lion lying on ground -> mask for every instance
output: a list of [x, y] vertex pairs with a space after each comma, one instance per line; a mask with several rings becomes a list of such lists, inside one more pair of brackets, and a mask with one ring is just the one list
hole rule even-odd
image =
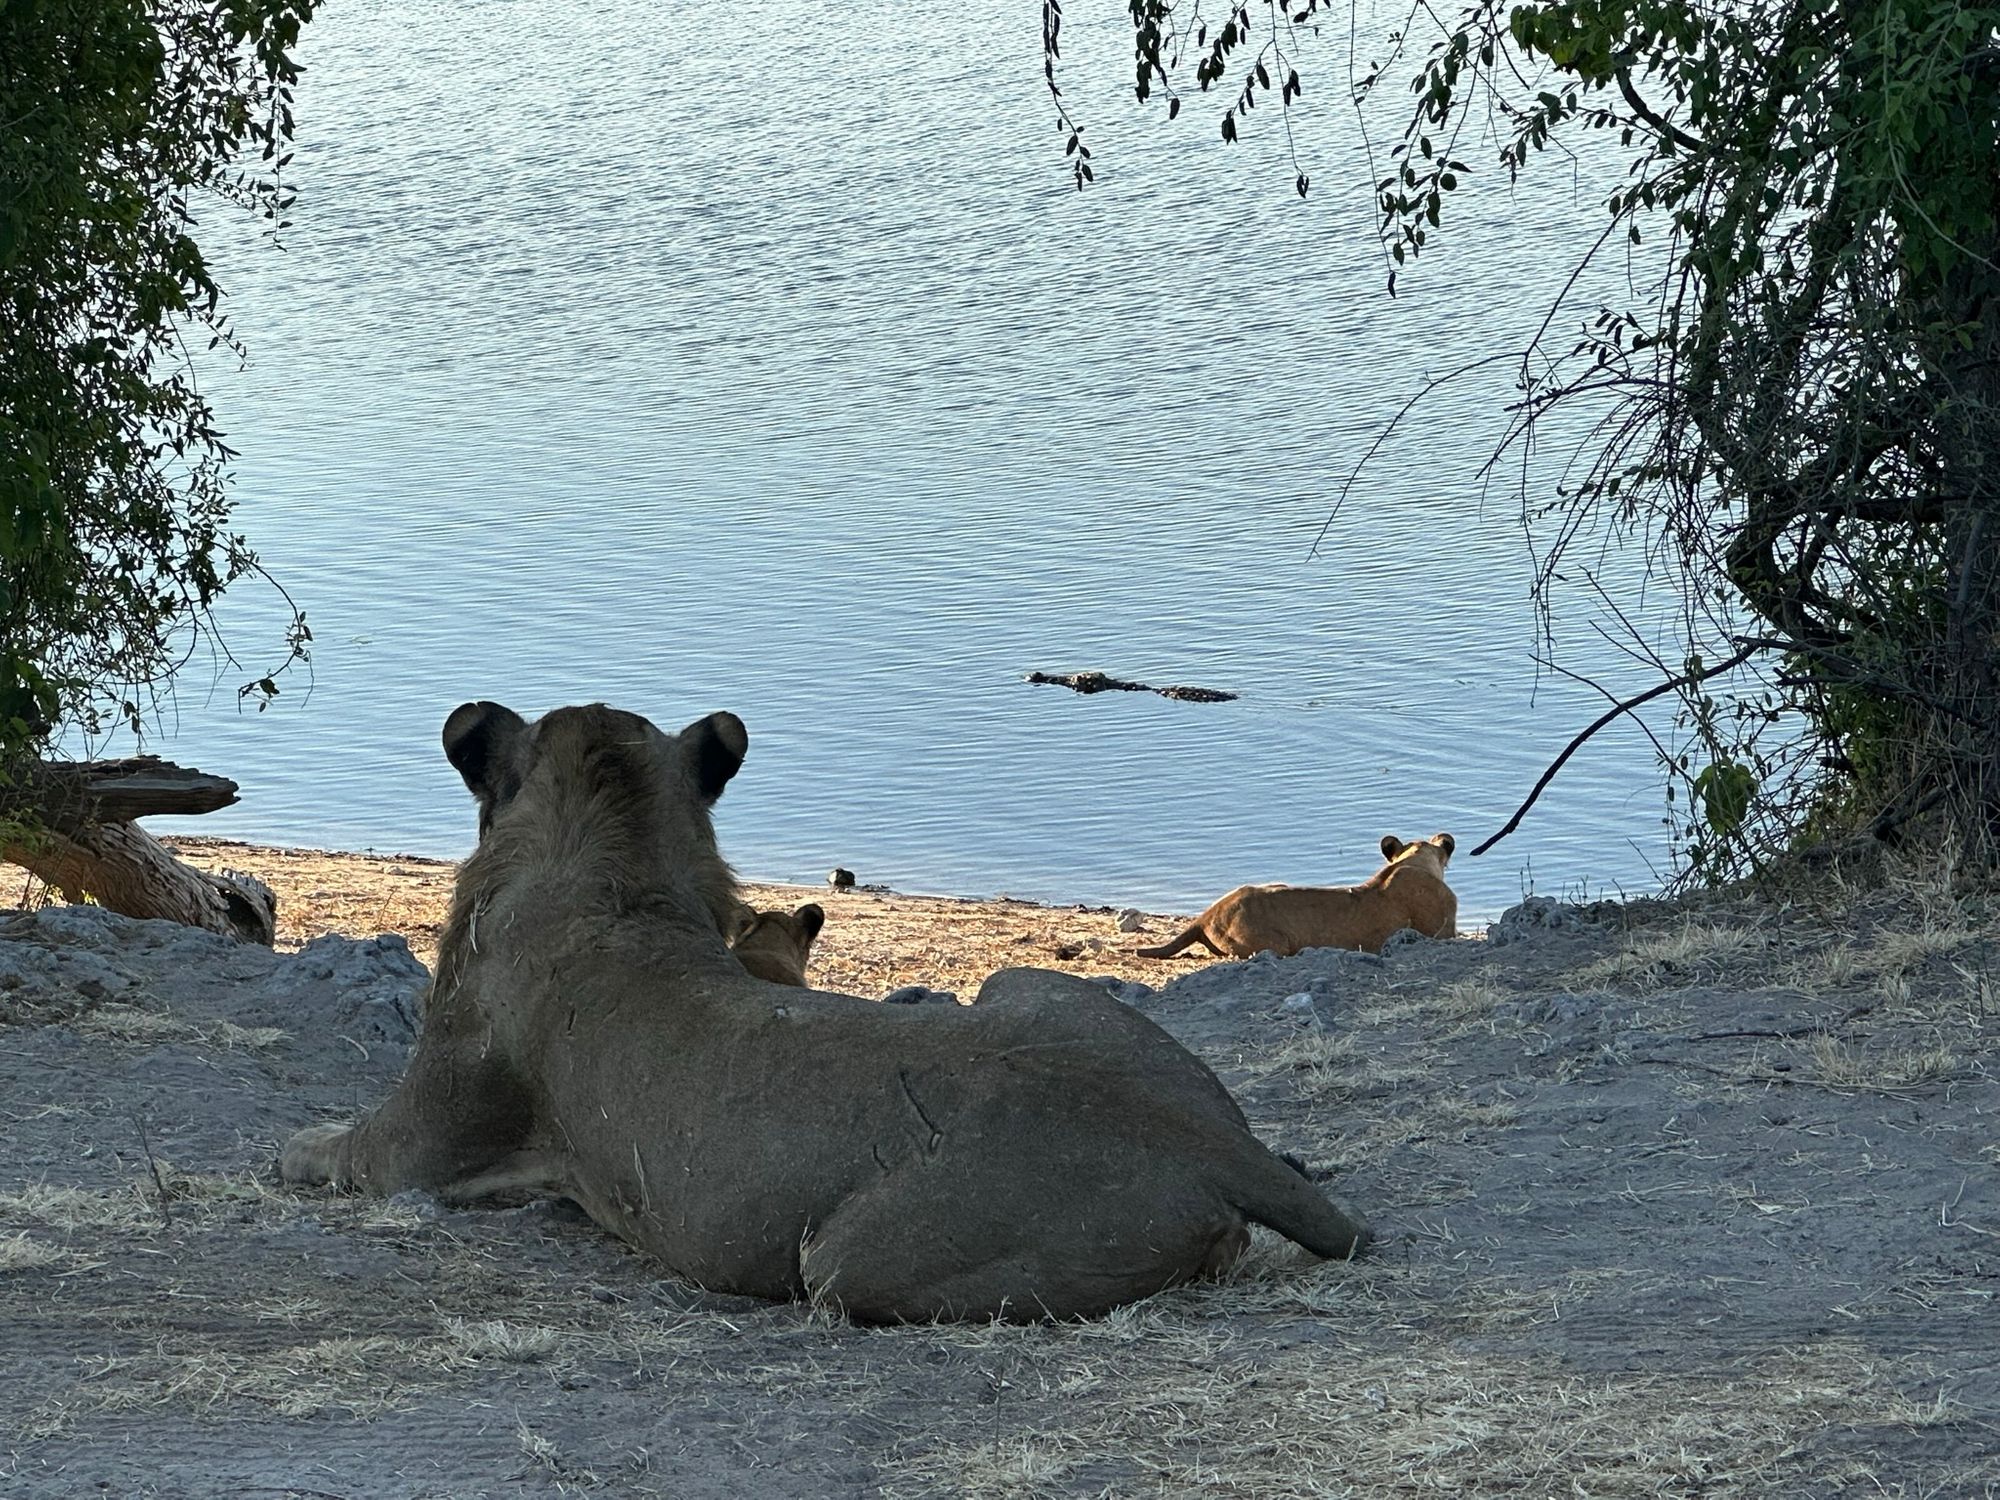
[[776, 910], [756, 911], [745, 907], [729, 948], [749, 974], [766, 981], [801, 988], [806, 986], [805, 974], [813, 944], [826, 921], [824, 909], [816, 903], [806, 903], [790, 913]]
[[1095, 1314], [1233, 1263], [1247, 1243], [1246, 1221], [1265, 1224], [1326, 1258], [1353, 1255], [1367, 1232], [1258, 1141], [1215, 1075], [1157, 1026], [1080, 978], [1024, 968], [993, 974], [972, 1007], [905, 1007], [764, 983], [746, 972], [722, 940], [741, 903], [716, 847], [708, 809], [743, 761], [748, 736], [733, 715], [715, 714], [674, 735], [604, 705], [560, 709], [531, 724], [495, 703], [458, 708], [445, 725], [445, 751], [482, 804], [482, 841], [460, 870], [422, 1033], [404, 1078], [382, 1106], [357, 1124], [302, 1129], [283, 1150], [283, 1177], [386, 1194], [414, 1187], [459, 1200], [526, 1186], [567, 1194], [601, 1224], [704, 1287], [772, 1298], [810, 1297], [865, 1321], [1064, 1317]]
[[1444, 871], [1456, 844], [1450, 833], [1439, 833], [1426, 840], [1407, 843], [1389, 834], [1380, 843], [1387, 864], [1362, 884], [1347, 887], [1241, 886], [1218, 899], [1168, 944], [1136, 949], [1140, 957], [1169, 958], [1198, 943], [1216, 957], [1247, 958], [1266, 950], [1288, 957], [1306, 948], [1329, 947], [1379, 953], [1390, 935], [1408, 927], [1433, 938], [1454, 936], [1458, 899], [1444, 882]]

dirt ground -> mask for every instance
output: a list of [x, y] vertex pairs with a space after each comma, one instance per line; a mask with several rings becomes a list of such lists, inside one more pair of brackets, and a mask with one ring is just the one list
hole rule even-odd
[[[204, 846], [189, 853], [272, 880], [289, 954], [71, 907], [0, 920], [0, 1495], [307, 1497], [644, 1496], [1920, 1496], [2000, 1494], [2000, 1116], [1994, 1070], [2000, 910], [1989, 897], [1909, 883], [1875, 892], [1529, 913], [1478, 939], [1206, 967], [1085, 952], [1061, 967], [1166, 986], [1121, 992], [1211, 1062], [1271, 1144], [1297, 1153], [1371, 1219], [1381, 1243], [1355, 1264], [1320, 1264], [1266, 1239], [1230, 1282], [1168, 1293], [1088, 1325], [855, 1329], [807, 1309], [703, 1294], [629, 1252], [563, 1205], [449, 1210], [417, 1195], [370, 1201], [280, 1189], [273, 1154], [289, 1130], [378, 1101], [406, 1060], [424, 975], [390, 931], [429, 951], [449, 867]], [[870, 996], [910, 981], [961, 990], [1007, 963], [1054, 963], [1057, 946], [1157, 939], [1116, 933], [1110, 913], [858, 894], [831, 898], [816, 981]]]

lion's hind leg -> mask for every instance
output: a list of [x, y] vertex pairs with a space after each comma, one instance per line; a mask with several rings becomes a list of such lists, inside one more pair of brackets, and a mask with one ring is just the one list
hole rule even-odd
[[864, 1323], [922, 1322], [937, 1319], [1027, 1321], [1095, 1316], [1187, 1280], [1223, 1275], [1237, 1263], [1250, 1242], [1243, 1215], [1215, 1194], [1157, 1182], [1086, 1189], [1068, 1206], [1052, 1183], [1060, 1162], [1015, 1159], [1018, 1171], [994, 1178], [976, 1195], [947, 1186], [940, 1177], [963, 1183], [942, 1164], [889, 1175], [844, 1202], [801, 1243], [799, 1276], [807, 1298]]

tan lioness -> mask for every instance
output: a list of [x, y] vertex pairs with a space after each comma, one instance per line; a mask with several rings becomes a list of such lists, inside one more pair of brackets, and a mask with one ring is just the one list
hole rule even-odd
[[748, 735], [733, 715], [713, 714], [675, 735], [604, 705], [559, 709], [530, 724], [497, 703], [459, 707], [445, 724], [445, 751], [482, 804], [483, 839], [460, 870], [422, 1033], [405, 1075], [386, 1103], [356, 1125], [315, 1125], [293, 1135], [281, 1158], [284, 1178], [387, 1194], [418, 1187], [458, 1201], [513, 1187], [545, 1188], [570, 1196], [601, 1224], [701, 1286], [771, 1298], [808, 1297], [867, 1321], [1066, 1317], [1095, 1314], [1233, 1263], [1247, 1243], [1246, 1221], [1267, 1225], [1325, 1258], [1353, 1255], [1367, 1232], [1259, 1141], [1212, 1072], [1153, 1023], [1081, 978], [1025, 968], [993, 974], [971, 1007], [905, 1007], [770, 984], [747, 973], [722, 939], [741, 902], [715, 842], [708, 809], [742, 764]]
[[813, 944], [826, 922], [824, 909], [816, 903], [806, 903], [790, 913], [776, 910], [755, 911], [745, 906], [735, 934], [730, 938], [730, 950], [749, 973], [768, 982], [803, 988], [806, 984], [805, 974]]
[[1247, 958], [1266, 950], [1288, 957], [1306, 948], [1327, 947], [1379, 952], [1390, 935], [1407, 927], [1428, 936], [1446, 938], [1454, 936], [1458, 899], [1444, 882], [1444, 870], [1456, 845], [1452, 835], [1440, 832], [1425, 840], [1406, 843], [1394, 835], [1385, 835], [1380, 845], [1387, 864], [1362, 884], [1343, 887], [1298, 887], [1279, 884], [1241, 886], [1218, 899], [1169, 943], [1135, 950], [1141, 957], [1170, 958], [1198, 943], [1216, 957]]

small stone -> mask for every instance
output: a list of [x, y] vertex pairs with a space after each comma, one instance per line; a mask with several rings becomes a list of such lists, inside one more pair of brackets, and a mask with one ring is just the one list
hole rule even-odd
[[1381, 951], [1385, 954], [1401, 948], [1419, 945], [1431, 941], [1426, 935], [1414, 929], [1406, 927], [1398, 930], [1385, 939]]
[[1299, 992], [1285, 997], [1280, 1003], [1280, 1009], [1288, 1014], [1307, 1016], [1317, 1016], [1316, 1000], [1312, 994], [1305, 992]]
[[1118, 912], [1115, 919], [1116, 930], [1125, 933], [1139, 932], [1144, 926], [1144, 916], [1136, 909], [1128, 908]]

